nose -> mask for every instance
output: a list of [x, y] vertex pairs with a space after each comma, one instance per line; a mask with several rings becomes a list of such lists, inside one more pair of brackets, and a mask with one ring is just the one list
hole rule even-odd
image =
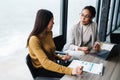
[[81, 20], [85, 20], [85, 19], [84, 15], [82, 18], [81, 16]]
[[54, 20], [53, 23], [54, 25]]

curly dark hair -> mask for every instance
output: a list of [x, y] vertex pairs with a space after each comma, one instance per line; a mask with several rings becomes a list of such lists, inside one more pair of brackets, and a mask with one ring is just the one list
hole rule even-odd
[[90, 5], [91, 6], [85, 6], [82, 10], [86, 9], [90, 11], [91, 15], [91, 17], [95, 17], [96, 13], [96, 11], [94, 7]]

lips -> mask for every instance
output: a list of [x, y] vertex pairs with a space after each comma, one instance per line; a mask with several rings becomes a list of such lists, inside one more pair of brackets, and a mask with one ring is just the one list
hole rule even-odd
[[82, 23], [85, 23], [85, 21], [82, 21]]

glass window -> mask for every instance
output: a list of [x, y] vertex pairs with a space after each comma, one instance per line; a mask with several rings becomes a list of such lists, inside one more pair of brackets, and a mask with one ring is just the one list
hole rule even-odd
[[95, 7], [96, 5], [96, 0], [69, 0], [68, 3], [68, 20], [67, 27], [68, 25], [67, 30], [67, 31], [74, 25], [79, 22], [80, 14], [83, 8], [88, 5], [91, 5]]
[[11, 53], [13, 53], [18, 50], [23, 49], [24, 49], [26, 45], [26, 41], [28, 36], [33, 28], [36, 15], [36, 13], [39, 9], [44, 8], [42, 9], [47, 9], [53, 12], [54, 16], [54, 25], [53, 30], [54, 36], [59, 35], [60, 19], [60, 0], [9, 0], [11, 1], [7, 0], [1, 0], [0, 3], [0, 33], [1, 31], [0, 38], [1, 36], [0, 41], [0, 57], [3, 56], [5, 56]]

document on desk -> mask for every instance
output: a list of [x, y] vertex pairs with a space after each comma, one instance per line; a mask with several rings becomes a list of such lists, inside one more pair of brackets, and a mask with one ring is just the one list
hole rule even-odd
[[105, 43], [101, 43], [101, 50], [106, 50], [111, 51], [111, 50], [115, 44]]
[[77, 60], [73, 60], [69, 66], [69, 67], [74, 68], [78, 66], [83, 66], [83, 71], [91, 73], [98, 74], [102, 75], [103, 67], [103, 63], [101, 63], [99, 64], [90, 62]]

